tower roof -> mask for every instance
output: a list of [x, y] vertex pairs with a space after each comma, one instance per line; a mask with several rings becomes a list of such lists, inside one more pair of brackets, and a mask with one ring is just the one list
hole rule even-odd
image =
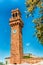
[[14, 10], [12, 10], [12, 13], [17, 13], [21, 14], [18, 8]]

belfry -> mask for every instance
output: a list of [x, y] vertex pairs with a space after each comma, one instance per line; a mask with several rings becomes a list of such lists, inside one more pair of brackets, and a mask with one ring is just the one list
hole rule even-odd
[[21, 19], [21, 14], [19, 10], [17, 8], [16, 10], [12, 10], [12, 17], [10, 19], [11, 32], [11, 51], [10, 64], [20, 64], [23, 56], [22, 43], [22, 33], [23, 23]]
[[43, 58], [41, 58], [31, 54], [27, 54], [27, 55], [23, 53], [22, 39], [22, 29], [24, 24], [21, 19], [21, 14], [19, 10], [17, 9], [14, 10], [13, 9], [11, 14], [12, 16], [10, 19], [10, 24], [9, 22], [11, 29], [11, 45], [10, 52], [11, 50], [10, 55], [10, 57], [6, 57], [5, 60], [6, 65], [7, 64], [11, 64], [12, 65], [12, 64], [16, 65], [17, 64], [28, 63], [33, 65], [34, 64], [38, 65], [36, 64], [39, 63], [41, 61], [43, 61]]

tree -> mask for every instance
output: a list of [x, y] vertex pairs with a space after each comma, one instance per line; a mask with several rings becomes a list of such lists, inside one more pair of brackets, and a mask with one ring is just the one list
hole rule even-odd
[[0, 62], [0, 65], [4, 65], [3, 62]]
[[32, 21], [35, 23], [35, 31], [36, 29], [35, 34], [36, 36], [41, 43], [42, 45], [43, 43], [43, 0], [26, 0], [26, 4], [27, 12], [30, 13], [26, 16], [29, 17], [29, 14], [32, 14], [33, 16], [35, 8], [38, 8], [36, 7], [40, 8], [39, 13], [39, 15], [40, 17]]
[[40, 1], [42, 0], [26, 0], [26, 1], [25, 5], [26, 3], [27, 12], [31, 13], [32, 15], [34, 11], [34, 10], [37, 6], [40, 7], [42, 2]]

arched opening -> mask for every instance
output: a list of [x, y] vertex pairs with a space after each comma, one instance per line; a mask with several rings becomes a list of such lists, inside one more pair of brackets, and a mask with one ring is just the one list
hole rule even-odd
[[17, 65], [17, 63], [14, 63], [14, 65]]
[[13, 17], [17, 17], [17, 13], [13, 14], [12, 13]]

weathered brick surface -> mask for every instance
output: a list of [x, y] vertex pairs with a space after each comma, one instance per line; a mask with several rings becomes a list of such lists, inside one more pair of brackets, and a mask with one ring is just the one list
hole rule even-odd
[[[23, 56], [21, 55], [23, 55], [22, 48], [22, 28], [23, 24], [20, 18], [20, 15], [18, 10], [14, 10], [12, 14], [18, 13], [17, 14], [17, 16], [16, 17], [12, 17], [10, 20], [11, 32], [11, 56], [10, 63], [13, 64], [15, 63], [20, 64], [21, 62], [21, 60]], [[16, 30], [16, 33], [14, 33], [14, 30]]]
[[21, 63], [25, 63], [24, 62], [32, 64], [39, 63], [37, 62], [43, 61], [43, 58], [30, 58], [26, 59], [22, 59]]

